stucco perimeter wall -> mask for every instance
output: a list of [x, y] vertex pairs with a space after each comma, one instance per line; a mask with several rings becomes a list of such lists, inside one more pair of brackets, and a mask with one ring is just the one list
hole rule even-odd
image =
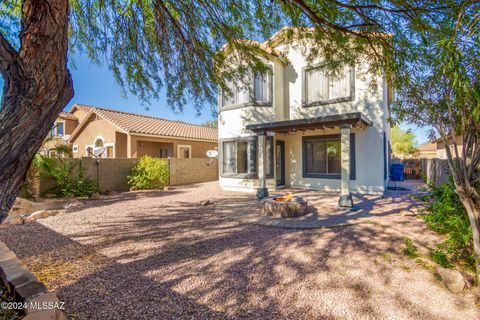
[[214, 158], [200, 158], [182, 159], [173, 158], [169, 159], [170, 171], [170, 185], [178, 185], [214, 181], [218, 180], [218, 161]]
[[[218, 168], [217, 159], [202, 158], [181, 159], [169, 158], [170, 172], [170, 185], [177, 185], [213, 181], [218, 180]], [[127, 177], [138, 160], [133, 158], [116, 159], [112, 158], [110, 159], [101, 159], [98, 162], [98, 182], [101, 192], [116, 191], [124, 191], [129, 190], [128, 179]], [[92, 181], [97, 181], [97, 160], [85, 157], [80, 159], [63, 159], [63, 161], [69, 161], [73, 167], [72, 174], [76, 178], [79, 172], [80, 164], [84, 167], [86, 176]], [[51, 179], [42, 177], [40, 181], [40, 192], [44, 193], [56, 185]]]

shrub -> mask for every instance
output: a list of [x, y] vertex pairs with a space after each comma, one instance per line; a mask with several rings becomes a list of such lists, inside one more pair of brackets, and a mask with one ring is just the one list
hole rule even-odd
[[405, 239], [405, 247], [404, 251], [405, 255], [406, 255], [411, 258], [415, 258], [419, 255], [418, 254], [413, 244], [413, 240], [407, 237]]
[[164, 160], [147, 156], [143, 156], [139, 161], [132, 169], [131, 173], [128, 177], [128, 182], [131, 187], [139, 189], [151, 189], [160, 188], [168, 185], [169, 179], [169, 169], [168, 162]]
[[447, 182], [439, 186], [430, 186], [432, 191], [429, 203], [423, 211], [423, 217], [429, 227], [435, 231], [448, 236], [446, 240], [437, 246], [437, 250], [432, 255], [432, 259], [444, 266], [451, 265], [451, 262], [464, 262], [469, 266], [474, 268], [474, 262], [472, 232], [468, 216], [455, 190], [452, 179]]
[[98, 186], [93, 182], [85, 176], [85, 167], [80, 163], [79, 173], [77, 177], [74, 182], [74, 186], [73, 191], [75, 196], [81, 196], [79, 197], [87, 196], [91, 196], [93, 193], [98, 191]]
[[85, 169], [81, 162], [80, 164], [79, 173], [76, 179], [73, 175], [73, 167], [71, 163], [60, 158], [58, 159], [43, 157], [39, 165], [41, 169], [40, 174], [52, 178], [55, 182], [56, 185], [53, 191], [59, 196], [64, 197], [80, 197], [89, 196], [93, 193], [99, 189], [95, 184], [85, 176]]

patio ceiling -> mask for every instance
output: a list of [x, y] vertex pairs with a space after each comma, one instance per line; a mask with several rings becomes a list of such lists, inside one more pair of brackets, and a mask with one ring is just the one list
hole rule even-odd
[[341, 125], [350, 124], [353, 128], [357, 127], [364, 128], [372, 125], [372, 122], [360, 112], [354, 112], [356, 113], [338, 114], [320, 117], [301, 119], [271, 122], [247, 125], [246, 128], [255, 132], [261, 131], [280, 132], [301, 131], [319, 129], [340, 127]]

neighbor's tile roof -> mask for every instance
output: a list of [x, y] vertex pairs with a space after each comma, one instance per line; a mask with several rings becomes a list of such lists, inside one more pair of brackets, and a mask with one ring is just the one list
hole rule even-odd
[[[130, 113], [114, 110], [95, 107], [91, 107], [91, 113], [94, 113], [103, 118], [124, 131], [128, 133], [150, 134], [154, 135], [193, 139], [216, 141], [218, 140], [218, 130], [213, 128], [163, 119], [154, 117]], [[76, 105], [82, 107], [88, 107], [90, 106]], [[76, 135], [75, 131], [72, 136]], [[76, 129], [80, 129], [79, 125]]]
[[78, 118], [74, 115], [72, 113], [66, 112], [61, 112], [58, 117], [62, 119], [69, 120], [78, 120]]
[[419, 151], [436, 151], [437, 149], [437, 144], [435, 143], [426, 143], [420, 146], [415, 150]]

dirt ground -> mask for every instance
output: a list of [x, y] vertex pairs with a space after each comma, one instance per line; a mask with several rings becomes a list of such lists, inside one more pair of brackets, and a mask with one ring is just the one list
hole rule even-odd
[[[72, 319], [213, 319], [257, 318], [282, 319], [480, 319], [479, 301], [472, 293], [452, 294], [437, 278], [426, 260], [413, 260], [403, 255], [405, 237], [412, 238], [419, 251], [425, 255], [441, 240], [438, 235], [428, 230], [420, 218], [401, 213], [413, 205], [404, 194], [370, 198], [364, 207], [376, 217], [351, 226], [302, 230], [266, 227], [227, 218], [230, 209], [233, 216], [246, 200], [251, 201], [253, 195], [221, 191], [216, 182], [175, 188], [171, 191], [122, 193], [89, 203], [79, 211], [59, 214], [33, 223], [0, 229], [0, 237], [50, 289], [55, 291], [61, 300], [66, 302], [68, 316]], [[212, 197], [214, 205], [200, 206], [199, 201]], [[227, 208], [223, 207], [226, 202], [238, 204]], [[247, 205], [242, 210], [252, 210]]]

